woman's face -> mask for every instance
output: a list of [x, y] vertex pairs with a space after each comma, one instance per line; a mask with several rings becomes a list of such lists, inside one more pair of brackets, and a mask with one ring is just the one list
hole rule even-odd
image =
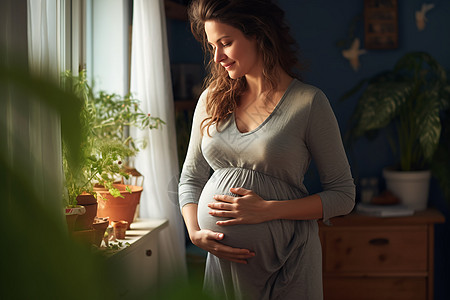
[[262, 66], [260, 58], [258, 54], [257, 47], [255, 39], [249, 39], [238, 29], [229, 25], [215, 21], [205, 21], [205, 30], [208, 41], [212, 48], [214, 53], [214, 59], [215, 63], [218, 63], [228, 71], [230, 78], [236, 79], [248, 75], [259, 76], [262, 72]]

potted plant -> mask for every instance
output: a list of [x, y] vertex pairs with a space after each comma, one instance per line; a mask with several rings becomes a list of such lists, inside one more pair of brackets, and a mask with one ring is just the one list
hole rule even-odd
[[[76, 94], [84, 99], [84, 106], [81, 114], [83, 138], [81, 161], [77, 167], [65, 165], [67, 187], [69, 192], [69, 197], [79, 197], [81, 193], [95, 195], [99, 204], [97, 211], [97, 217], [109, 217], [110, 223], [117, 218], [124, 218], [131, 223], [127, 215], [113, 213], [105, 208], [116, 201], [120, 201], [126, 206], [131, 206], [131, 210], [136, 210], [142, 188], [129, 185], [122, 185], [118, 183], [123, 178], [129, 178], [129, 167], [126, 166], [129, 158], [135, 155], [139, 149], [145, 147], [145, 143], [133, 139], [127, 132], [129, 128], [133, 126], [143, 129], [156, 129], [165, 123], [160, 119], [144, 113], [139, 108], [139, 101], [133, 98], [131, 94], [121, 97], [116, 94], [108, 94], [102, 91], [96, 95], [87, 80], [85, 71], [81, 71], [78, 76], [74, 76], [70, 72], [66, 72], [64, 77], [68, 86], [72, 88]], [[124, 211], [122, 206], [119, 211]], [[129, 197], [133, 200], [125, 199]], [[106, 197], [110, 200], [105, 201]]]
[[116, 94], [109, 94], [101, 90], [97, 96], [91, 98], [95, 112], [95, 123], [93, 127], [96, 136], [108, 141], [115, 141], [125, 146], [133, 151], [128, 155], [123, 157], [121, 168], [121, 182], [118, 183], [113, 180], [106, 181], [105, 188], [109, 190], [109, 193], [102, 188], [95, 188], [98, 196], [99, 208], [98, 216], [109, 216], [111, 222], [115, 221], [124, 220], [128, 222], [128, 228], [134, 219], [136, 208], [139, 203], [142, 190], [142, 182], [139, 184], [131, 181], [124, 185], [126, 179], [132, 177], [136, 178], [141, 176], [139, 172], [130, 165], [130, 157], [132, 157], [141, 149], [146, 148], [146, 142], [143, 140], [136, 140], [131, 137], [129, 133], [130, 128], [135, 127], [141, 129], [151, 130], [160, 128], [164, 123], [160, 118], [154, 117], [147, 113], [142, 112], [139, 108], [139, 100], [135, 99], [130, 92], [123, 97]]
[[132, 151], [116, 141], [98, 141], [92, 129], [95, 119], [95, 111], [90, 100], [91, 93], [86, 87], [86, 82], [85, 73], [83, 72], [77, 77], [73, 76], [69, 73], [66, 73], [63, 78], [63, 83], [66, 90], [73, 93], [82, 100], [82, 108], [79, 116], [81, 136], [81, 145], [76, 165], [70, 158], [70, 154], [64, 139], [62, 144], [63, 154], [63, 159], [64, 181], [66, 189], [65, 200], [66, 198], [66, 219], [75, 220], [70, 222], [68, 220], [69, 229], [73, 237], [88, 244], [92, 244], [95, 238], [94, 219], [97, 214], [97, 201], [93, 187], [95, 181], [119, 173], [120, 169], [118, 162], [122, 156], [130, 155]]
[[393, 69], [363, 80], [342, 97], [347, 98], [363, 89], [351, 118], [351, 124], [347, 139], [354, 140], [363, 136], [372, 137], [381, 129], [386, 129], [390, 138], [390, 146], [399, 161], [397, 165], [384, 168], [383, 175], [386, 180], [387, 189], [396, 195], [402, 203], [416, 210], [426, 209], [430, 177], [430, 164], [439, 143], [441, 131], [441, 112], [450, 105], [449, 92], [449, 85], [444, 68], [430, 55], [424, 52], [410, 52], [400, 58]]
[[[93, 222], [97, 208], [97, 203], [95, 197], [92, 200], [93, 195], [88, 193], [91, 189], [90, 182], [86, 170], [90, 168], [90, 164], [88, 152], [91, 150], [87, 148], [88, 142], [88, 136], [87, 131], [89, 119], [84, 109], [85, 103], [83, 103], [83, 108], [80, 114], [80, 121], [81, 141], [82, 147], [80, 147], [78, 159], [76, 164], [70, 159], [68, 147], [64, 140], [62, 144], [63, 154], [63, 164], [65, 189], [66, 215], [66, 219], [71, 219], [74, 221], [68, 222], [70, 232], [77, 230], [88, 230], [91, 216]], [[83, 213], [78, 217], [76, 213], [78, 210], [74, 208], [83, 206]], [[76, 217], [73, 217], [74, 213]]]
[[[87, 176], [84, 171], [85, 168], [88, 163], [87, 156], [88, 149], [84, 146], [81, 146], [75, 161], [71, 156], [71, 152], [69, 149], [71, 145], [66, 142], [66, 139], [62, 139], [63, 164], [65, 192], [63, 197], [65, 201], [65, 214], [69, 232], [73, 232], [75, 229], [78, 216], [86, 214], [86, 208], [78, 204], [77, 197], [87, 190], [89, 190]], [[80, 141], [82, 145], [86, 145], [88, 138], [87, 131], [89, 118], [84, 107], [87, 103], [81, 102], [80, 118]], [[65, 90], [71, 95], [73, 91], [73, 86], [66, 81]], [[81, 99], [80, 94], [74, 95]]]

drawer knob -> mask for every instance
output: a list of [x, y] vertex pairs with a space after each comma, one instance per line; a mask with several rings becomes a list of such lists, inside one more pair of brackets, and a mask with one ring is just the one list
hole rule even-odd
[[369, 244], [376, 246], [381, 246], [389, 244], [389, 239], [383, 238], [374, 238], [369, 241]]
[[146, 256], [151, 256], [152, 254], [152, 250], [148, 249], [147, 251], [146, 249]]

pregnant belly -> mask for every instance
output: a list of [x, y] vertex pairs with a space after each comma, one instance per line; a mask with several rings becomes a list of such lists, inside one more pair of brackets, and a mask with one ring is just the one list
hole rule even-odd
[[299, 198], [305, 196], [299, 189], [291, 186], [286, 183], [275, 178], [252, 170], [237, 168], [228, 168], [216, 170], [205, 186], [200, 197], [198, 205], [198, 222], [201, 229], [207, 229], [217, 232], [224, 233], [223, 243], [234, 247], [256, 250], [257, 245], [274, 242], [275, 235], [280, 234], [290, 236], [293, 232], [294, 228], [293, 221], [279, 220], [257, 224], [253, 224], [222, 226], [217, 225], [216, 222], [220, 220], [225, 220], [226, 218], [211, 216], [209, 213], [208, 203], [216, 202], [213, 198], [214, 195], [221, 194], [232, 195], [229, 189], [233, 187], [241, 187], [252, 190], [266, 200], [282, 200]]

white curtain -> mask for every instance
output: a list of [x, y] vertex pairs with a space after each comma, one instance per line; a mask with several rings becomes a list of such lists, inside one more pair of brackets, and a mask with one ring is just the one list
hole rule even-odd
[[[58, 115], [39, 101], [30, 100], [28, 124], [24, 126], [28, 132], [31, 165], [29, 170], [35, 188], [45, 201], [56, 201], [55, 205], [45, 205], [62, 216], [62, 163], [60, 129], [60, 120]], [[27, 5], [28, 62], [31, 73], [37, 76], [58, 82], [59, 75], [58, 64], [57, 12], [57, 0], [28, 0]], [[51, 190], [44, 187], [51, 185]]]
[[148, 141], [147, 147], [139, 152], [135, 160], [135, 166], [144, 176], [144, 190], [141, 198], [140, 211], [140, 217], [164, 218], [169, 220], [169, 226], [159, 233], [159, 249], [161, 256], [160, 267], [160, 278], [165, 280], [177, 277], [186, 277], [185, 246], [185, 240], [183, 223], [178, 205], [177, 187], [179, 171], [177, 153], [173, 98], [172, 91], [166, 31], [166, 24], [163, 0], [134, 0], [132, 44], [131, 91], [135, 97], [141, 101], [141, 107], [145, 112], [161, 118], [166, 122], [162, 129], [132, 132], [135, 137], [139, 139], [143, 138]]
[[28, 24], [28, 49], [29, 65], [32, 72], [39, 76], [50, 76], [54, 80], [58, 80], [58, 53], [57, 24], [57, 0], [28, 0]]

